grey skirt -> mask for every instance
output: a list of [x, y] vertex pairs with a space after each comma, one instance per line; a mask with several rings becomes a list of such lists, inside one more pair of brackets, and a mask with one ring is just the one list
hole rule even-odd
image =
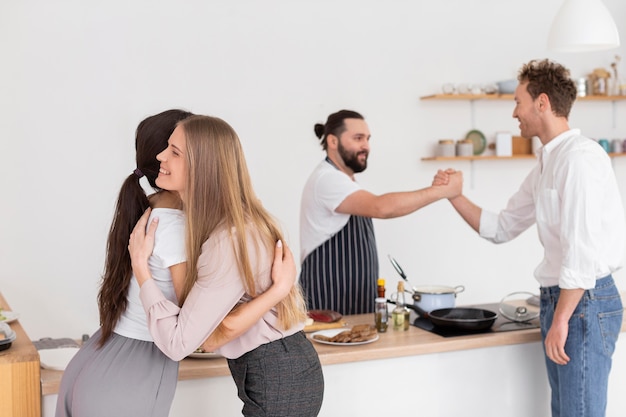
[[56, 417], [167, 417], [173, 400], [178, 378], [178, 362], [173, 361], [163, 354], [153, 343], [124, 337], [114, 333], [101, 349], [97, 347], [102, 330], [98, 330], [81, 348], [69, 363], [61, 380], [56, 409]]

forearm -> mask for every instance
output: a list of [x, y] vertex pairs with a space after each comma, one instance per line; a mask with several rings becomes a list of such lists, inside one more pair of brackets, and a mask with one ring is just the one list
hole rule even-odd
[[140, 287], [149, 279], [153, 279], [152, 278], [151, 272], [148, 265], [148, 262], [140, 260], [140, 261], [132, 263], [132, 267], [133, 273]]
[[431, 203], [440, 199], [445, 195], [440, 187], [432, 186], [423, 189], [412, 191], [387, 193], [379, 196], [364, 190], [357, 191], [349, 196], [337, 207], [336, 212], [341, 213], [383, 219], [399, 217], [409, 214]]
[[205, 341], [202, 346], [204, 351], [211, 352], [242, 335], [256, 323], [270, 310], [285, 297], [284, 292], [272, 285], [267, 291], [248, 302], [240, 305], [228, 314], [215, 330]]
[[568, 322], [581, 299], [584, 293], [585, 289], [561, 289], [554, 315], [552, 325], [567, 325]]
[[414, 212], [430, 204], [443, 198], [444, 194], [442, 188], [435, 186], [430, 186], [425, 188], [413, 191], [405, 192], [395, 192], [384, 194], [379, 197], [376, 205], [379, 213], [378, 218], [393, 218], [403, 216]]
[[459, 196], [452, 198], [449, 200], [455, 209], [472, 229], [479, 233], [480, 227], [480, 220], [482, 209], [473, 203], [463, 195], [459, 195]]

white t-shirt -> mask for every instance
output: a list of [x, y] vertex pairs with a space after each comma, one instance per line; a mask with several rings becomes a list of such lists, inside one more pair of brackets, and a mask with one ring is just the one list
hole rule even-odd
[[[169, 267], [186, 261], [184, 222], [184, 214], [180, 209], [154, 208], [151, 213], [148, 225], [154, 217], [159, 216], [159, 221], [155, 236], [155, 244], [153, 252], [148, 262], [153, 279], [166, 298], [175, 303], [177, 302]], [[114, 330], [118, 334], [130, 338], [147, 341], [153, 340], [148, 329], [145, 311], [139, 297], [140, 288], [133, 274], [128, 291], [128, 305], [126, 310], [121, 316]]]
[[300, 232], [301, 262], [315, 249], [343, 228], [348, 222], [350, 215], [335, 212], [336, 208], [342, 203], [347, 196], [361, 189], [360, 185], [343, 172], [338, 169], [325, 159], [314, 170], [307, 181], [304, 187], [301, 201], [300, 224]]

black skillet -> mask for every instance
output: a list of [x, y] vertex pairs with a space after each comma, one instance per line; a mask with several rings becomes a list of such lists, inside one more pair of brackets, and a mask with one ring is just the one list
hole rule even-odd
[[[465, 307], [437, 309], [428, 313], [416, 305], [407, 304], [406, 307], [415, 310], [420, 317], [428, 319], [435, 326], [451, 328], [466, 331], [482, 331], [491, 328], [498, 317], [497, 313], [489, 310], [474, 308], [463, 308]], [[387, 300], [394, 304], [395, 302]]]

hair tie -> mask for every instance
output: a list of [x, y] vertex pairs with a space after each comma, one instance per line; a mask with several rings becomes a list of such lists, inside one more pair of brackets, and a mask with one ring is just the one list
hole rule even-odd
[[144, 176], [144, 174], [142, 172], [139, 168], [137, 168], [132, 172], [139, 178], [140, 178]]

